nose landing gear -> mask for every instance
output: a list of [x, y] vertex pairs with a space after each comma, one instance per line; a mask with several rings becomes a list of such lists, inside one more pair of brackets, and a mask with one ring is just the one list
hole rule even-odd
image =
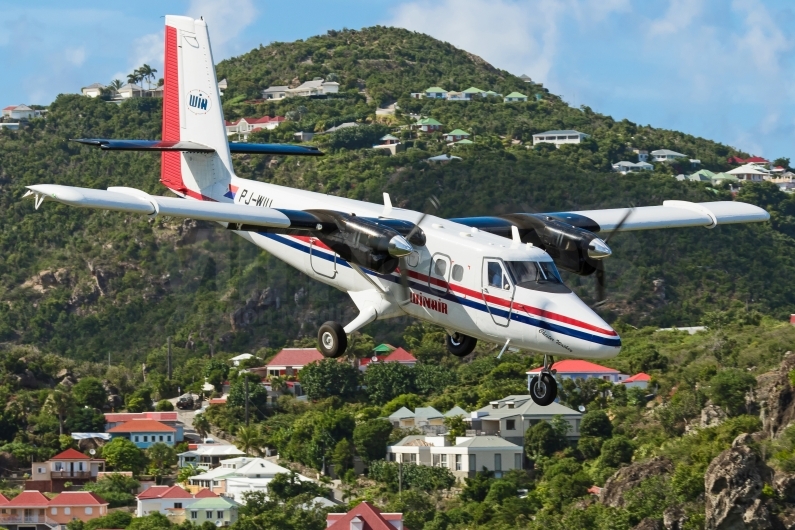
[[546, 406], [550, 404], [556, 399], [558, 389], [557, 382], [554, 377], [554, 373], [550, 368], [552, 364], [551, 359], [546, 354], [544, 357], [544, 365], [539, 375], [533, 377], [530, 382], [529, 388], [532, 400], [537, 404], [541, 406]]

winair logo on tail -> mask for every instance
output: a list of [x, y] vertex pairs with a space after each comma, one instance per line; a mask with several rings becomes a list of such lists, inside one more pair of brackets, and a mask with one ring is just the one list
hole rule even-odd
[[188, 99], [188, 106], [191, 111], [196, 114], [205, 114], [211, 109], [211, 103], [210, 96], [201, 90], [191, 90], [188, 94], [187, 101]]

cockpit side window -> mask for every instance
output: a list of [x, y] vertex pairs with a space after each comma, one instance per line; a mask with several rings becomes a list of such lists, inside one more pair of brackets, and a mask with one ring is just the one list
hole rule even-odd
[[487, 271], [488, 285], [495, 288], [507, 290], [510, 290], [510, 285], [507, 276], [499, 262], [491, 261], [487, 263]]
[[515, 284], [519, 287], [535, 290], [557, 293], [567, 293], [571, 292], [564, 284], [554, 263], [550, 261], [546, 262], [528, 261], [509, 261], [505, 262], [509, 272]]

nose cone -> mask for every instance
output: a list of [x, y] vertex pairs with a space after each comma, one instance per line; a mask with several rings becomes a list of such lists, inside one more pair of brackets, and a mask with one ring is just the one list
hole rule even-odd
[[603, 259], [611, 256], [612, 252], [610, 248], [606, 244], [604, 241], [598, 238], [594, 238], [589, 244], [588, 251], [588, 256], [593, 259]]
[[410, 254], [413, 250], [413, 248], [409, 242], [401, 235], [396, 235], [389, 241], [388, 248], [388, 252], [392, 257], [401, 258]]

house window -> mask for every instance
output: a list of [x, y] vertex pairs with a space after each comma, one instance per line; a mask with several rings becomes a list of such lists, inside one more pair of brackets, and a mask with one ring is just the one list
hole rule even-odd
[[515, 420], [506, 420], [506, 430], [510, 430], [511, 431], [515, 430]]
[[39, 467], [37, 469], [37, 473], [42, 474], [46, 473], [46, 472], [45, 468]]
[[139, 436], [136, 435], [134, 438], [135, 443], [136, 442], [139, 442]]
[[174, 508], [177, 509], [181, 509], [183, 506], [181, 502], [175, 502], [174, 504]]
[[439, 467], [440, 465], [440, 455], [438, 454], [433, 454], [432, 457], [432, 466], [435, 467]]
[[[58, 513], [58, 512], [57, 508], [53, 507], [52, 509], [51, 507], [51, 515], [57, 515]], [[3, 510], [3, 513], [5, 513], [5, 510]]]
[[198, 511], [191, 511], [191, 519], [198, 519]]
[[85, 507], [85, 514], [87, 515], [91, 515], [93, 512], [93, 508], [91, 507]]
[[206, 510], [206, 519], [212, 519], [213, 511], [211, 510]]
[[498, 453], [494, 455], [494, 471], [498, 472], [502, 471], [502, 465], [501, 454]]
[[440, 455], [440, 467], [448, 468], [448, 461], [447, 454], [444, 454]]
[[163, 442], [164, 438], [163, 439], [163, 435], [159, 435], [159, 441], [162, 442]]
[[409, 462], [412, 463], [416, 464], [417, 462], [417, 454], [411, 452]]
[[468, 471], [473, 472], [477, 471], [476, 462], [476, 455], [474, 454], [470, 454], [468, 460], [469, 460], [468, 465]]
[[219, 519], [223, 519], [224, 515], [224, 511], [223, 510], [219, 510], [216, 512], [218, 520]]
[[455, 457], [455, 470], [457, 471], [461, 471], [462, 469], [462, 455], [460, 454], [456, 454]]
[[521, 453], [515, 453], [515, 457], [514, 468], [517, 469], [521, 469], [523, 468], [522, 455]]
[[172, 441], [172, 439], [171, 435], [168, 435], [167, 437], [167, 441], [170, 442]]
[[68, 515], [72, 512], [71, 511], [70, 507], [65, 507], [64, 510], [64, 514]]

